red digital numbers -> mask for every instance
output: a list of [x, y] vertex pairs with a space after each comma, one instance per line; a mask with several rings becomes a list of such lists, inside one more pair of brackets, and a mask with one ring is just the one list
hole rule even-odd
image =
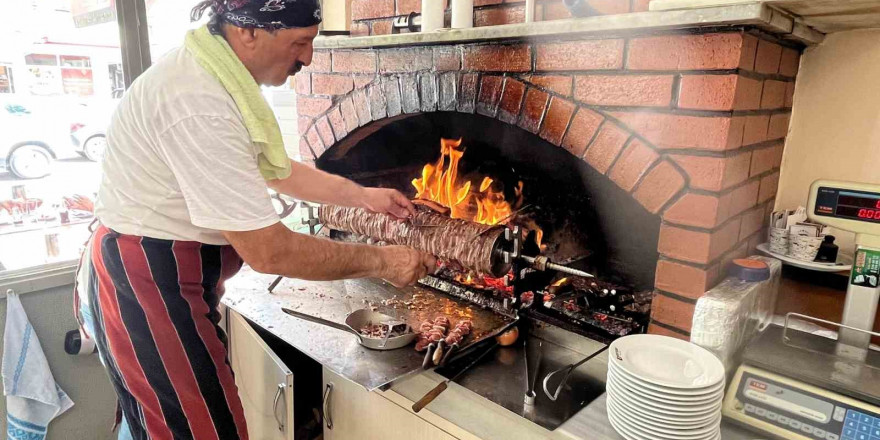
[[876, 208], [879, 209], [880, 209], [880, 200], [879, 198], [875, 205]]
[[[870, 219], [880, 219], [880, 209], [876, 210], [872, 209], [867, 209], [863, 208], [859, 210], [857, 215], [859, 218]], [[880, 202], [877, 203], [880, 205]]]

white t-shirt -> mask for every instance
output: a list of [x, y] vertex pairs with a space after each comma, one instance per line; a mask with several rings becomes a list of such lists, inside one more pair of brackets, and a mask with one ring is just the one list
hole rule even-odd
[[219, 231], [247, 231], [266, 227], [280, 221], [268, 194], [266, 182], [259, 172], [257, 157], [260, 148], [252, 143], [235, 102], [218, 80], [203, 69], [189, 51], [183, 47], [171, 51], [136, 80], [120, 102], [107, 131], [107, 148], [103, 161], [103, 176], [96, 205], [96, 215], [104, 225], [120, 233], [172, 240], [198, 241], [207, 244], [228, 244]]

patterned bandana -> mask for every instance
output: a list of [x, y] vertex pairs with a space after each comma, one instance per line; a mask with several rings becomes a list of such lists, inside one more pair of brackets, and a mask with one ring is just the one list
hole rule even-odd
[[322, 21], [321, 0], [214, 0], [212, 6], [215, 13], [223, 21], [238, 27], [269, 29], [281, 29], [310, 27], [318, 24]]

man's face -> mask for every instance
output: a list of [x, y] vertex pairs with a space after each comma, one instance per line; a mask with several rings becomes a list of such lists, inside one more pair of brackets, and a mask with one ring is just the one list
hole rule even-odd
[[306, 28], [299, 28], [279, 30], [271, 33], [260, 29], [255, 30], [250, 60], [250, 65], [256, 81], [262, 85], [280, 86], [286, 83], [289, 77], [297, 73], [301, 68], [310, 64], [312, 59], [313, 41], [318, 32], [318, 25]]

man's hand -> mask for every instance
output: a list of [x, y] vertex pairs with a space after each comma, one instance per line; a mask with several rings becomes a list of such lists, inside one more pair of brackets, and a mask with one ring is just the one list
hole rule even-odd
[[390, 215], [399, 219], [404, 219], [415, 214], [415, 208], [409, 199], [398, 191], [393, 189], [381, 188], [363, 188], [363, 195], [362, 206], [369, 211]]
[[405, 246], [388, 246], [380, 248], [382, 252], [384, 266], [380, 273], [382, 278], [398, 288], [413, 284], [428, 273], [433, 273], [436, 268], [436, 259], [430, 255]]
[[415, 208], [407, 197], [394, 189], [372, 188], [365, 188], [348, 179], [309, 167], [296, 161], [291, 162], [292, 172], [288, 178], [268, 181], [268, 186], [278, 192], [300, 200], [350, 207], [358, 207], [379, 213], [387, 214], [399, 219], [403, 219], [415, 214]]
[[382, 278], [399, 287], [413, 284], [427, 273], [436, 270], [436, 260], [429, 255], [404, 246], [375, 246], [363, 244], [343, 243], [293, 232], [279, 222], [271, 226], [253, 231], [224, 231], [223, 234], [247, 264], [260, 273], [275, 274], [293, 278], [319, 281], [358, 278]]

